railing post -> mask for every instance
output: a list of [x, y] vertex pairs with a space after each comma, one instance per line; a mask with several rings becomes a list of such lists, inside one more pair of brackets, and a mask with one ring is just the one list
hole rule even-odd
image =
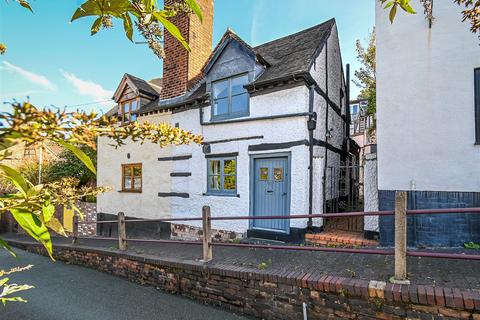
[[202, 211], [202, 215], [203, 237], [203, 262], [208, 262], [212, 260], [212, 254], [211, 233], [211, 222], [210, 218], [211, 216], [210, 207], [208, 206], [203, 206]]
[[126, 250], [127, 248], [126, 232], [125, 221], [125, 216], [124, 212], [119, 212], [118, 215], [118, 231], [119, 249], [122, 250]]
[[407, 276], [407, 259], [406, 255], [407, 243], [407, 191], [396, 191], [395, 196], [395, 275], [394, 277], [395, 283], [408, 283]]
[[73, 235], [72, 244], [76, 244], [78, 240], [79, 223], [79, 219], [78, 215], [75, 214], [73, 217]]

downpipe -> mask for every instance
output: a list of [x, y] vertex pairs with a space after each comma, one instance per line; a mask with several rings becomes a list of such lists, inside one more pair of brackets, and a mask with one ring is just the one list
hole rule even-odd
[[[315, 128], [316, 130], [317, 113], [313, 112], [314, 108], [314, 100], [315, 86], [311, 85], [309, 88], [309, 117], [307, 123], [307, 127], [309, 134], [309, 187], [309, 205], [308, 214], [312, 216], [313, 210], [313, 191], [314, 173], [313, 161], [314, 133]], [[309, 232], [313, 231], [313, 220], [310, 216], [307, 223], [307, 231]]]

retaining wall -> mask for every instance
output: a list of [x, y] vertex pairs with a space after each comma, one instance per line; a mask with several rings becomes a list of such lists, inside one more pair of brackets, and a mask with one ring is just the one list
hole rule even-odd
[[[100, 271], [119, 276], [140, 284], [154, 286], [164, 291], [189, 297], [263, 319], [301, 319], [303, 302], [307, 305], [308, 319], [469, 319], [480, 320], [480, 293], [475, 291], [464, 291], [454, 288], [409, 285], [394, 285], [383, 282], [371, 281], [325, 275], [316, 275], [290, 270], [278, 273], [270, 273], [266, 270], [253, 270], [245, 267], [228, 265], [213, 267], [194, 261], [190, 263], [168, 261], [114, 251], [104, 251], [92, 248], [55, 245], [54, 256], [59, 260], [96, 269]], [[42, 246], [38, 244], [10, 241], [12, 245], [40, 254], [46, 254]]]

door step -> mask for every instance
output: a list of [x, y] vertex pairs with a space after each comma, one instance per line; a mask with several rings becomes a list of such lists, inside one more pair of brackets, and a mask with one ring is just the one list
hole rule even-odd
[[378, 246], [378, 241], [374, 240], [368, 240], [363, 237], [363, 233], [332, 230], [316, 234], [306, 234], [305, 239], [306, 243], [311, 245], [326, 246], [351, 247], [366, 246], [370, 247], [374, 247]]

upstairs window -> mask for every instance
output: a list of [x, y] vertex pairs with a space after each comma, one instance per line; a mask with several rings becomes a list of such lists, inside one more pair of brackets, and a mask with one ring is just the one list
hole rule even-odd
[[476, 137], [475, 144], [480, 145], [480, 68], [476, 68], [475, 71], [474, 82], [475, 80], [475, 94], [474, 92], [475, 98], [475, 119]]
[[208, 169], [207, 182], [207, 189], [208, 193], [217, 194], [236, 194], [236, 158], [213, 158], [207, 160]]
[[248, 82], [248, 74], [237, 76], [218, 81], [212, 83], [213, 101], [212, 119], [224, 119], [245, 116], [249, 114], [249, 96], [247, 91], [244, 87]]
[[139, 107], [139, 103], [138, 99], [132, 99], [134, 100], [130, 100], [123, 102], [119, 103], [120, 112], [122, 120], [122, 123], [126, 123], [133, 122], [137, 120], [137, 116], [136, 112], [138, 111]]
[[122, 191], [127, 192], [142, 192], [142, 164], [122, 164]]

